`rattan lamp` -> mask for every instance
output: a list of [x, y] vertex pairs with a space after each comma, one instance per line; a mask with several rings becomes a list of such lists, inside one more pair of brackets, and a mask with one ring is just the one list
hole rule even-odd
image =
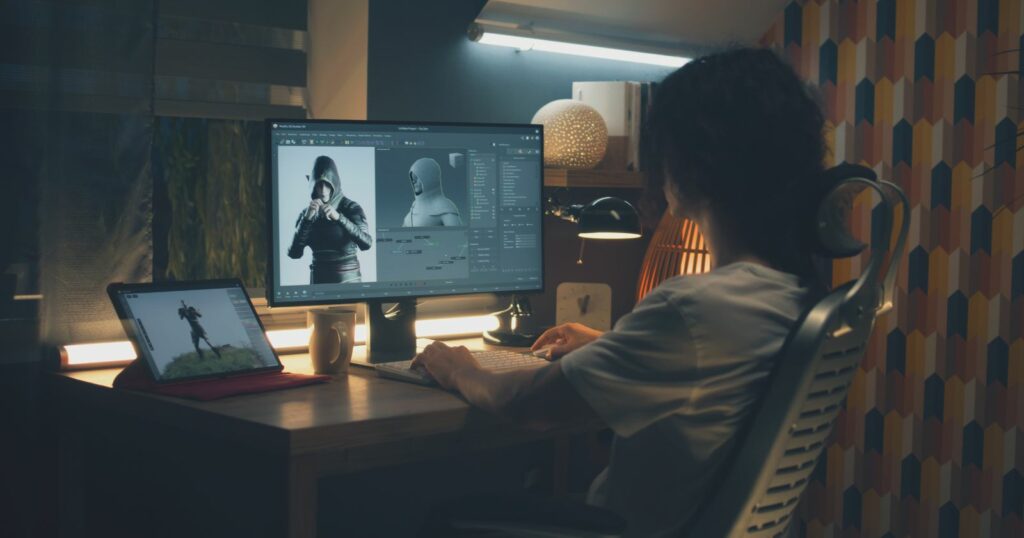
[[678, 275], [699, 274], [709, 271], [711, 266], [711, 258], [703, 238], [693, 221], [684, 218], [674, 217], [667, 210], [658, 225], [646, 252], [638, 282], [637, 293], [638, 301], [665, 279]]

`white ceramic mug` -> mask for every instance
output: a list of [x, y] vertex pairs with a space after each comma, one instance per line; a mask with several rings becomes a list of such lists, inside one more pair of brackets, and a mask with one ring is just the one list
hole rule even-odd
[[315, 374], [336, 375], [347, 371], [351, 360], [354, 343], [356, 316], [355, 311], [343, 310], [325, 310], [311, 310], [307, 312], [307, 325], [311, 327], [309, 346], [309, 353]]

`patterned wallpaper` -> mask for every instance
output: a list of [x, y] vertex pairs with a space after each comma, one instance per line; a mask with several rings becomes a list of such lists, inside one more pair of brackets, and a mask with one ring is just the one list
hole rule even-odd
[[[819, 88], [828, 114], [833, 160], [866, 164], [903, 187], [911, 201], [911, 235], [898, 280], [897, 311], [879, 320], [866, 358], [853, 383], [843, 415], [800, 509], [800, 536], [853, 537], [1024, 537], [1024, 209], [1024, 137], [1016, 137], [1024, 111], [1024, 89], [1017, 71], [1024, 68], [1024, 0], [809, 0], [790, 3], [762, 39], [783, 52], [801, 75]], [[860, 259], [837, 263], [834, 273], [837, 284], [860, 272]], [[861, 214], [861, 224], [870, 223], [870, 214]]]

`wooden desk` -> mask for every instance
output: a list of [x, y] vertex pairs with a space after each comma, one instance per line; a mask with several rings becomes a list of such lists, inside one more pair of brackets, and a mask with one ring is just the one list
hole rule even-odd
[[[457, 452], [510, 445], [570, 433], [596, 430], [600, 425], [588, 424], [555, 432], [528, 431], [471, 407], [459, 397], [443, 390], [379, 378], [370, 370], [353, 366], [348, 376], [339, 376], [328, 383], [261, 394], [237, 396], [207, 403], [111, 388], [119, 368], [53, 374], [52, 387], [65, 416], [61, 445], [66, 467], [74, 458], [76, 440], [92, 415], [117, 413], [196, 435], [229, 440], [268, 454], [286, 477], [287, 536], [308, 537], [316, 535], [317, 481], [324, 476], [426, 459]], [[287, 372], [312, 373], [308, 355], [282, 356]], [[454, 341], [450, 344], [482, 349], [487, 347], [478, 339]], [[66, 480], [73, 480], [74, 468], [61, 469]], [[63, 507], [74, 517], [74, 498]], [[61, 491], [73, 497], [73, 483]], [[365, 353], [360, 345], [355, 352]]]

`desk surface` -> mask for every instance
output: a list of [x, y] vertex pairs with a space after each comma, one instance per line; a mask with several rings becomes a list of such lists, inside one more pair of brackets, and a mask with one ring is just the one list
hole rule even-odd
[[[316, 535], [318, 477], [413, 462], [599, 429], [600, 423], [582, 423], [545, 432], [531, 431], [471, 407], [457, 395], [442, 390], [377, 377], [371, 369], [353, 366], [348, 374], [335, 377], [327, 383], [203, 402], [111, 388], [120, 368], [58, 373], [50, 377], [54, 400], [65, 420], [68, 440], [76, 438], [109, 415], [160, 426], [159, 430], [172, 436], [217, 440], [264, 455], [284, 471], [287, 481], [284, 506], [288, 537], [305, 538]], [[308, 354], [282, 356], [286, 372], [312, 373]], [[73, 522], [77, 507], [85, 501], [70, 494], [62, 511]], [[479, 338], [448, 342], [476, 349], [488, 348]], [[63, 460], [75, 461], [76, 445], [66, 441]], [[75, 476], [74, 466], [63, 465], [72, 471], [62, 470], [60, 475]], [[355, 350], [357, 357], [366, 352], [361, 345]], [[123, 434], [134, 435], [130, 427]]]
[[[522, 438], [526, 431], [470, 406], [458, 396], [440, 389], [379, 378], [371, 369], [352, 366], [348, 375], [341, 375], [323, 384], [257, 394], [237, 396], [206, 402], [112, 389], [112, 383], [120, 368], [58, 373], [54, 378], [58, 389], [75, 398], [86, 398], [91, 404], [114, 408], [212, 435], [226, 437], [294, 455], [321, 451], [401, 443], [414, 440], [420, 443], [431, 436], [456, 433], [459, 437], [485, 438], [493, 442], [506, 435]], [[287, 372], [311, 373], [311, 364], [307, 354], [281, 356]], [[488, 347], [479, 339], [467, 339], [448, 342], [478, 349]], [[581, 425], [580, 431], [593, 429], [594, 425]], [[356, 354], [366, 353], [362, 346], [356, 346]]]

